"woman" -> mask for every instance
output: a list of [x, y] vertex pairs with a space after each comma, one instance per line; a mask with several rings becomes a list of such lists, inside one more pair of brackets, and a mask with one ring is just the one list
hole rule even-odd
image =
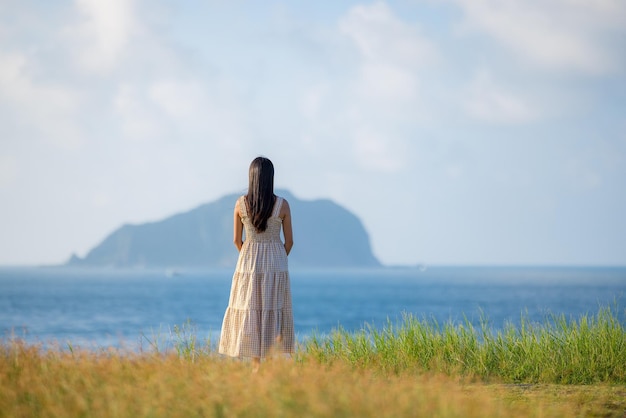
[[[294, 353], [294, 334], [290, 284], [287, 257], [293, 245], [291, 214], [288, 202], [284, 199], [275, 195], [273, 190], [274, 168], [270, 159], [258, 157], [252, 161], [249, 170], [249, 184], [248, 193], [237, 200], [234, 211], [234, 243], [240, 253], [233, 277], [229, 302], [223, 321], [219, 346], [219, 353], [235, 357], [246, 357], [252, 359], [254, 369], [258, 370], [261, 360], [273, 349], [283, 353]], [[280, 239], [281, 226], [283, 231], [284, 243]], [[242, 238], [245, 229], [245, 242]]]

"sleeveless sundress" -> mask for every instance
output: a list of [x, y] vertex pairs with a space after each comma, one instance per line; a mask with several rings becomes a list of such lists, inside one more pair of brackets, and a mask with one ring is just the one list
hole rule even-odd
[[245, 234], [245, 239], [239, 255], [232, 281], [229, 303], [223, 321], [218, 352], [233, 357], [255, 357], [264, 358], [272, 350], [282, 353], [294, 353], [294, 335], [292, 303], [287, 257], [283, 243], [280, 238], [282, 220], [279, 216], [283, 198], [277, 196], [272, 213], [267, 223], [267, 229], [261, 233], [257, 232], [248, 217], [245, 196], [241, 196], [238, 201]]

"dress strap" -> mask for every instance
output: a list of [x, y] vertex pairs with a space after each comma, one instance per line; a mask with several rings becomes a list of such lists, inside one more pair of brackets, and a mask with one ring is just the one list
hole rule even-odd
[[280, 213], [281, 205], [282, 207], [283, 198], [282, 198], [278, 196], [277, 195], [275, 204], [274, 209], [271, 216], [276, 217], [278, 217]]
[[239, 198], [239, 209], [241, 217], [244, 217], [248, 215], [247, 212], [247, 207], [245, 195]]

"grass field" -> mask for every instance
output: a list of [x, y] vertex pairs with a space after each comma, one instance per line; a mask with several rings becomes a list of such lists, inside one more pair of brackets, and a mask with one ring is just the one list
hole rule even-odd
[[422, 417], [624, 417], [626, 413], [626, 331], [610, 310], [602, 309], [596, 315], [571, 321], [556, 317], [540, 325], [525, 323], [519, 328], [509, 327], [495, 334], [465, 325], [442, 325], [409, 317], [380, 331], [370, 329], [357, 334], [349, 334], [339, 330], [328, 336], [311, 338], [300, 347], [294, 359], [275, 358], [265, 361], [258, 373], [252, 373], [250, 363], [219, 357], [209, 345], [199, 343], [189, 326], [176, 327], [167, 350], [154, 343], [142, 352], [126, 352], [112, 349], [82, 350], [70, 346], [56, 349], [24, 344], [17, 339], [6, 338], [0, 346], [0, 417]]
[[536, 383], [581, 384], [605, 383], [626, 384], [626, 330], [617, 318], [617, 314], [609, 308], [601, 308], [596, 315], [570, 319], [563, 316], [547, 316], [542, 324], [534, 324], [522, 316], [520, 326], [506, 325], [503, 330], [492, 332], [484, 322], [478, 330], [469, 323], [439, 325], [435, 321], [419, 320], [409, 315], [398, 325], [390, 323], [382, 330], [366, 328], [360, 333], [348, 333], [340, 329], [323, 338], [313, 337], [305, 346], [305, 353], [322, 363], [343, 362], [362, 368], [368, 368], [393, 373], [411, 371], [416, 373], [433, 371], [450, 375], [467, 376], [484, 380], [494, 379], [510, 383]]

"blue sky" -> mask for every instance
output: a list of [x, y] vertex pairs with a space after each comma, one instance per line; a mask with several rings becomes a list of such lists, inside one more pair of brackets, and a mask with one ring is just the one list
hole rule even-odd
[[247, 188], [247, 165], [257, 155], [269, 156], [276, 166], [276, 184], [303, 199], [331, 198], [361, 217], [369, 233], [375, 254], [386, 264], [626, 264], [626, 4], [621, 0], [582, 1], [576, 0], [418, 0], [359, 2], [262, 2], [87, 0], [48, 2], [7, 0], [0, 7], [0, 264], [63, 263], [73, 252], [83, 255], [119, 225], [160, 219]]

